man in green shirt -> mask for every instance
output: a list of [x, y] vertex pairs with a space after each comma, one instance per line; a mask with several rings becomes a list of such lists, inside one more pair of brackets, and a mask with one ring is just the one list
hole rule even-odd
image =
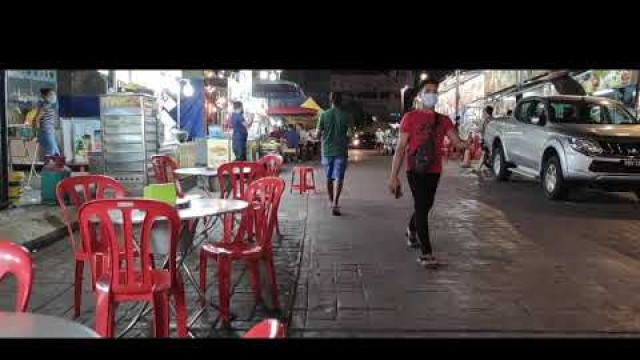
[[[335, 92], [330, 94], [330, 99], [332, 108], [322, 113], [318, 121], [317, 130], [321, 137], [322, 141], [322, 164], [325, 168], [327, 180], [327, 187], [333, 215], [340, 216], [339, 201], [343, 186], [343, 182], [347, 165], [348, 151], [348, 130], [352, 123], [352, 116], [347, 112], [342, 109], [342, 93]], [[336, 183], [335, 196], [334, 195], [334, 182]]]

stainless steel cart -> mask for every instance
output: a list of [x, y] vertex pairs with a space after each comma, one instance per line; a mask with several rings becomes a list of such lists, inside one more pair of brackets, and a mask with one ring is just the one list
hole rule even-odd
[[101, 96], [100, 103], [102, 126], [102, 153], [104, 174], [113, 177], [124, 185], [130, 196], [142, 196], [144, 187], [149, 183], [150, 157], [158, 153], [159, 145], [156, 102], [154, 97], [140, 94], [111, 94]]

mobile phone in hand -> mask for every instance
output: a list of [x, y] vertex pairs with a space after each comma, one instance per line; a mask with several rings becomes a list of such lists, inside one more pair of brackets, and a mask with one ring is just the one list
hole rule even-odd
[[395, 188], [394, 193], [394, 195], [396, 199], [400, 199], [398, 198], [402, 197], [402, 193], [401, 186], [399, 185]]

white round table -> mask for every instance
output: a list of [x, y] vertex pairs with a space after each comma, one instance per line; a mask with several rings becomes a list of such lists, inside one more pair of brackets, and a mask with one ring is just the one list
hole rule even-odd
[[[243, 211], [248, 207], [248, 202], [241, 200], [213, 198], [190, 197], [188, 207], [177, 210], [181, 220], [186, 221], [210, 217], [218, 216], [230, 213], [235, 213]], [[151, 235], [151, 243], [152, 253], [157, 254], [166, 254], [169, 250], [167, 239], [168, 223], [159, 222], [155, 225]], [[133, 225], [139, 225], [144, 221], [145, 215], [143, 211], [133, 211], [131, 218]], [[123, 221], [121, 212], [112, 212], [109, 216], [114, 225], [121, 225]], [[190, 247], [192, 243], [185, 244], [181, 242], [181, 248]], [[98, 218], [91, 219], [98, 223], [100, 222]], [[122, 201], [126, 202], [126, 199]]]
[[[212, 182], [212, 178], [218, 177], [218, 170], [216, 169], [204, 167], [197, 167], [193, 168], [181, 168], [174, 170], [174, 174], [182, 176], [192, 176], [204, 179], [203, 180], [202, 185], [198, 185], [207, 195], [212, 196], [214, 193], [214, 185]], [[243, 171], [244, 174], [251, 174], [251, 168], [244, 168]]]
[[201, 218], [221, 215], [243, 211], [248, 207], [248, 202], [241, 200], [210, 198], [200, 198], [196, 199], [192, 199], [189, 204], [189, 208], [179, 209], [178, 212], [179, 215], [182, 220], [191, 220]]
[[[174, 170], [174, 173], [178, 175], [189, 176], [217, 177], [218, 174], [216, 169], [209, 168], [205, 167], [200, 167], [198, 168], [181, 168]], [[243, 171], [244, 174], [249, 174], [252, 170], [249, 168], [244, 168]]]
[[195, 176], [212, 177], [216, 177], [217, 175], [217, 169], [213, 169], [204, 167], [200, 167], [196, 168], [181, 168], [174, 170], [174, 174], [185, 176]]
[[100, 336], [93, 330], [77, 322], [62, 318], [40, 314], [32, 313], [8, 312], [0, 312], [0, 338], [99, 338]]

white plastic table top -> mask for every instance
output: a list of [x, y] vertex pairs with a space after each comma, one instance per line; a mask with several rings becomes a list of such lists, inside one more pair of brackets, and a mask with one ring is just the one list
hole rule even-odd
[[[178, 214], [181, 220], [192, 220], [198, 218], [209, 217], [242, 211], [248, 207], [248, 202], [241, 200], [213, 198], [192, 198], [188, 208], [178, 209]], [[144, 219], [144, 213], [140, 211], [134, 211], [132, 214], [132, 222], [135, 224], [140, 224]], [[114, 224], [122, 224], [122, 214], [119, 212], [114, 212], [109, 214], [110, 217]], [[123, 199], [123, 203], [128, 200]], [[95, 221], [99, 221], [97, 218]]]
[[178, 210], [179, 215], [182, 220], [188, 220], [225, 214], [237, 212], [244, 210], [248, 207], [248, 202], [241, 200], [210, 198], [200, 198], [191, 200], [188, 208]]
[[93, 330], [77, 322], [62, 318], [45, 315], [41, 314], [13, 312], [0, 312], [0, 338], [99, 338], [100, 336]]
[[[215, 169], [204, 167], [197, 167], [193, 168], [180, 168], [175, 170], [174, 173], [179, 175], [188, 176], [194, 176], [217, 177], [217, 169]], [[251, 170], [249, 168], [245, 168], [243, 172], [246, 174], [250, 173]]]
[[195, 167], [191, 168], [181, 168], [174, 170], [174, 173], [179, 175], [190, 176], [200, 176], [213, 177], [217, 176], [217, 169], [213, 169], [205, 167]]

